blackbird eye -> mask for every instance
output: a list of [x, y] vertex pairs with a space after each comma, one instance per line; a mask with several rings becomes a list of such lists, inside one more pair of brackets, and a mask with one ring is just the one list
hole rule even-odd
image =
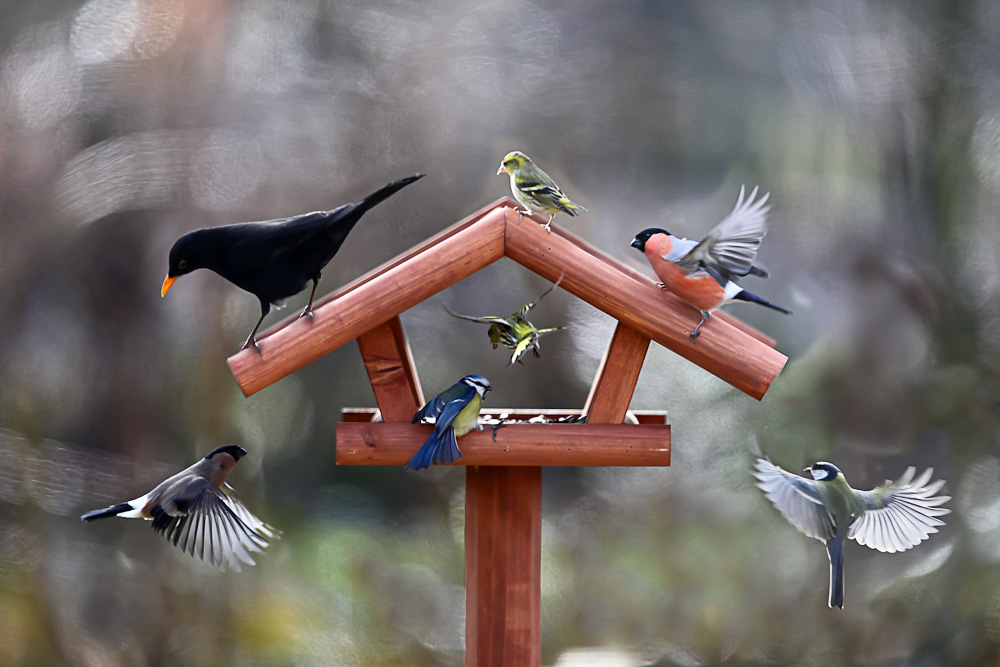
[[178, 264], [178, 269], [183, 269], [187, 268], [188, 262], [187, 260], [180, 260]]

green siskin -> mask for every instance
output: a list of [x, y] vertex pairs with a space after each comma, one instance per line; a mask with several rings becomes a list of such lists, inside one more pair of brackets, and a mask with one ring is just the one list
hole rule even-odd
[[501, 344], [513, 351], [508, 367], [519, 361], [526, 352], [531, 349], [535, 357], [540, 357], [538, 340], [540, 336], [568, 328], [563, 326], [539, 329], [524, 317], [538, 302], [559, 285], [562, 279], [562, 274], [555, 284], [535, 300], [524, 305], [520, 310], [505, 318], [497, 316], [488, 316], [476, 317], [456, 314], [444, 303], [444, 308], [451, 315], [458, 318], [480, 323], [489, 324], [488, 335], [495, 350]]
[[511, 189], [515, 199], [530, 211], [520, 211], [522, 217], [526, 213], [532, 212], [549, 216], [544, 228], [550, 233], [552, 219], [556, 213], [562, 212], [574, 217], [587, 209], [569, 200], [553, 180], [533, 163], [529, 157], [518, 151], [513, 151], [505, 156], [496, 174], [508, 173], [510, 177]]

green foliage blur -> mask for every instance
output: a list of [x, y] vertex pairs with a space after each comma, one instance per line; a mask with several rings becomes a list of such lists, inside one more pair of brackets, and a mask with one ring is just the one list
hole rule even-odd
[[[244, 398], [225, 366], [258, 317], [257, 300], [207, 271], [183, 277], [164, 300], [158, 294], [172, 241], [192, 228], [330, 209], [417, 170], [429, 176], [369, 213], [322, 276], [322, 296], [509, 192], [507, 177], [494, 175], [504, 153], [522, 149], [590, 213], [553, 221], [652, 277], [630, 238], [649, 225], [698, 238], [730, 211], [742, 183], [771, 192], [770, 232], [759, 256], [772, 278], [746, 280], [747, 288], [794, 311], [790, 318], [749, 304], [727, 309], [774, 337], [790, 361], [760, 403], [658, 346], [651, 346], [632, 407], [670, 411], [674, 465], [665, 469], [547, 469], [544, 474], [543, 567], [543, 663], [559, 667], [713, 665], [997, 665], [1000, 652], [1000, 117], [1000, 6], [992, 0], [696, 2], [354, 1], [51, 0], [5, 4], [0, 15], [0, 665], [248, 665], [451, 666], [464, 664], [463, 471], [336, 467], [334, 433], [342, 408], [375, 405], [356, 345], [346, 345], [251, 398]], [[614, 327], [612, 319], [557, 289], [531, 315], [538, 326], [571, 325], [542, 342], [542, 356], [506, 370], [507, 354], [491, 349], [483, 327], [445, 316], [442, 303], [461, 313], [509, 313], [547, 288], [544, 281], [504, 259], [402, 315], [426, 396], [470, 372], [491, 378], [488, 407], [580, 408]], [[794, 471], [818, 460], [834, 461], [857, 488], [870, 488], [914, 465], [946, 479], [952, 512], [939, 535], [903, 554], [881, 554], [850, 542], [846, 554], [846, 611], [826, 608], [828, 566], [823, 547], [788, 525], [754, 486], [748, 470], [758, 454]], [[175, 549], [140, 522], [79, 523], [80, 513], [139, 495], [226, 441], [250, 450], [230, 479], [255, 513], [284, 532], [282, 539], [241, 574], [218, 570]]]

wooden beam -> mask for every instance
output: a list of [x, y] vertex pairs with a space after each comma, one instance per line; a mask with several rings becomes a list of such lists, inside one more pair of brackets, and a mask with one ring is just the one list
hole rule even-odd
[[603, 358], [585, 405], [584, 413], [588, 415], [588, 423], [598, 423], [621, 424], [624, 420], [637, 383], [650, 341], [650, 338], [619, 322]]
[[504, 256], [504, 208], [495, 208], [460, 222], [350, 284], [319, 300], [313, 307], [314, 320], [291, 318], [280, 323], [257, 339], [261, 354], [249, 348], [228, 358], [228, 364], [243, 393], [249, 396], [394, 317], [413, 306]]
[[466, 474], [466, 667], [538, 667], [541, 663], [541, 530], [542, 506], [541, 467], [519, 467], [467, 467]]
[[423, 397], [409, 345], [405, 336], [400, 318], [396, 317], [359, 336], [357, 340], [383, 420], [389, 422], [409, 422], [424, 403]]
[[[524, 421], [539, 416], [552, 420], [585, 414], [581, 409], [553, 409], [497, 408], [495, 409], [484, 409], [481, 413], [481, 418], [496, 418], [500, 415], [507, 414], [510, 419]], [[655, 424], [662, 425], [667, 423], [667, 412], [658, 410], [629, 410], [626, 414], [626, 423], [639, 424]], [[378, 409], [371, 408], [344, 407], [341, 412], [343, 422], [372, 422], [380, 413]]]
[[507, 256], [553, 282], [563, 275], [560, 287], [715, 375], [738, 389], [759, 400], [786, 363], [787, 358], [756, 337], [730, 323], [730, 317], [716, 313], [701, 329], [702, 335], [692, 343], [687, 334], [700, 321], [700, 314], [694, 307], [671, 293], [660, 288], [651, 280], [632, 270], [557, 226], [549, 234], [528, 215], [519, 224], [516, 209], [511, 206], [507, 216], [505, 250]]
[[[492, 429], [467, 434], [458, 441], [463, 457], [455, 464], [471, 466], [668, 466], [670, 462], [670, 426], [647, 424], [511, 424], [498, 430], [495, 442]], [[336, 431], [337, 465], [405, 465], [432, 432], [432, 426], [423, 424], [339, 422]]]

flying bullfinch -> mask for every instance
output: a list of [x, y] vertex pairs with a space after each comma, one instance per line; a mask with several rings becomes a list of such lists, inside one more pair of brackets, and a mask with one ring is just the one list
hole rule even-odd
[[240, 572], [240, 562], [251, 565], [256, 564], [249, 552], [259, 553], [281, 534], [249, 512], [226, 480], [233, 467], [247, 452], [237, 445], [222, 445], [193, 465], [162, 482], [148, 493], [136, 499], [82, 515], [81, 520], [87, 522], [112, 516], [152, 520], [152, 528], [184, 551], [223, 568], [227, 566]]

